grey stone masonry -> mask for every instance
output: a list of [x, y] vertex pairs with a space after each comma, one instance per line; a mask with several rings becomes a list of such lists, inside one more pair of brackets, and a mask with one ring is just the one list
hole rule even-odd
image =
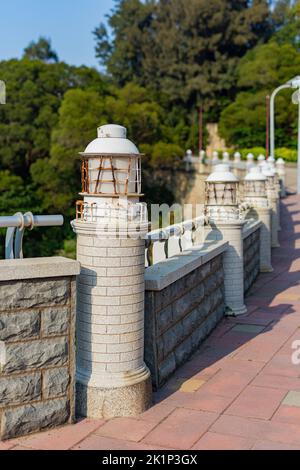
[[[75, 323], [76, 301], [76, 276], [79, 272], [79, 263], [61, 258], [46, 258], [37, 260], [0, 260], [0, 440], [8, 439], [73, 422], [75, 417]], [[36, 278], [27, 278], [23, 261], [31, 274]]]
[[247, 293], [255, 281], [260, 271], [260, 227], [256, 227], [258, 228], [250, 234], [244, 238], [243, 242], [244, 260], [244, 292]]
[[[183, 364], [199, 347], [203, 341], [217, 324], [224, 314], [224, 287], [223, 252], [219, 253], [207, 262], [196, 264], [196, 256], [194, 251], [193, 262], [190, 255], [189, 263], [194, 263], [194, 269], [190, 272], [182, 274], [182, 262], [178, 260], [178, 278], [160, 290], [153, 290], [152, 272], [149, 276], [150, 281], [147, 288], [147, 269], [146, 272], [145, 324], [145, 361], [151, 372], [153, 385], [156, 389], [160, 388], [179, 366]], [[164, 267], [159, 268], [160, 264], [153, 266], [153, 270], [166, 271], [167, 264], [175, 262], [171, 259], [164, 261]], [[185, 260], [187, 265], [189, 257], [187, 256]], [[162, 278], [159, 284], [164, 284]], [[225, 243], [221, 248], [226, 249]], [[171, 278], [175, 277], [174, 270]]]

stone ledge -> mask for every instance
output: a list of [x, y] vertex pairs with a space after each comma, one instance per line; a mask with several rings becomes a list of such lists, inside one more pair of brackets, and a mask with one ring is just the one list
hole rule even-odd
[[77, 261], [62, 257], [45, 257], [43, 258], [34, 258], [6, 260], [0, 260], [0, 281], [11, 281], [27, 279], [50, 278], [55, 277], [72, 276], [80, 274], [80, 263]]
[[229, 243], [221, 241], [213, 244], [205, 244], [193, 247], [192, 249], [186, 250], [180, 254], [167, 259], [147, 268], [145, 272], [145, 287], [146, 291], [160, 291], [193, 271], [211, 260], [220, 254], [226, 251]]
[[254, 232], [259, 229], [262, 225], [262, 222], [258, 220], [257, 221], [246, 224], [243, 228], [243, 238], [244, 240]]

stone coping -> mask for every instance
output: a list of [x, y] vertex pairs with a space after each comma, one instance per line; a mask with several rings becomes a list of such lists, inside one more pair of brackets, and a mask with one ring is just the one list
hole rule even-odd
[[0, 281], [8, 281], [28, 279], [47, 278], [79, 275], [80, 271], [80, 263], [77, 261], [62, 257], [44, 257], [42, 258], [30, 258], [6, 260], [0, 260]]
[[243, 228], [243, 239], [247, 238], [249, 236], [254, 232], [260, 228], [262, 224], [262, 222], [258, 220], [254, 220], [256, 221], [250, 221], [250, 223], [245, 224], [245, 226]]
[[147, 268], [145, 272], [145, 289], [148, 291], [159, 291], [180, 279], [225, 251], [227, 250], [228, 242], [221, 241], [212, 244], [206, 243], [196, 246], [181, 253]]

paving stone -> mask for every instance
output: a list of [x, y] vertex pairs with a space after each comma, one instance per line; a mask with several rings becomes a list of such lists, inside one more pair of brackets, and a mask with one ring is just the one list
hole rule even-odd
[[217, 433], [207, 432], [192, 448], [192, 450], [249, 450], [254, 444], [254, 440], [244, 438], [237, 436], [233, 436]]
[[139, 451], [146, 450], [164, 450], [168, 448], [157, 445], [149, 445], [142, 443], [133, 442], [120, 439], [116, 439], [102, 436], [94, 434], [91, 435], [72, 448], [72, 450], [93, 450], [98, 451], [103, 450], [107, 451], [120, 450], [124, 451], [135, 450]]
[[286, 395], [286, 391], [278, 389], [265, 388], [261, 387], [248, 386], [225, 412], [227, 414], [237, 416], [241, 416], [264, 419], [270, 419], [280, 404], [282, 400]]
[[62, 428], [57, 429], [36, 434], [28, 437], [20, 438], [17, 441], [19, 446], [23, 446], [26, 448], [40, 450], [67, 450], [79, 443], [81, 441], [105, 423], [105, 420], [96, 420], [84, 419], [73, 425], [68, 425]]
[[282, 402], [282, 405], [285, 405], [295, 407], [300, 407], [300, 391], [289, 391]]
[[293, 424], [300, 424], [300, 408], [293, 406], [281, 405], [276, 412], [272, 418], [272, 421], [276, 421]]
[[182, 383], [181, 388], [180, 386], [180, 391], [187, 393], [192, 393], [200, 389], [200, 387], [206, 383], [204, 380], [195, 379], [191, 379]]
[[248, 333], [252, 333], [256, 334], [260, 333], [264, 330], [264, 326], [260, 326], [249, 324], [239, 324], [235, 326], [234, 326], [231, 331], [235, 332]]
[[156, 425], [151, 421], [142, 420], [131, 418], [116, 418], [111, 420], [99, 428], [95, 433], [102, 436], [114, 438], [119, 438], [122, 436], [126, 436], [126, 440], [137, 442], [142, 440]]
[[178, 449], [190, 449], [194, 444], [207, 430], [217, 417], [216, 413], [211, 413], [185, 409], [176, 409], [143, 440], [146, 444], [155, 445], [160, 445]]
[[261, 440], [256, 442], [253, 446], [251, 450], [300, 450], [300, 444], [299, 446], [286, 444], [279, 442], [275, 442], [263, 440]]

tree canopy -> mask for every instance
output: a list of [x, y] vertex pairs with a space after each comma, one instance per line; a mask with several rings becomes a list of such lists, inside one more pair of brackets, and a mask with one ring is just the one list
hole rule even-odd
[[44, 62], [58, 62], [58, 56], [56, 52], [52, 48], [51, 44], [51, 40], [43, 37], [40, 37], [37, 42], [32, 41], [24, 50], [23, 56], [31, 60], [40, 60]]
[[95, 31], [96, 43], [96, 52], [101, 64], [105, 66], [112, 79], [120, 86], [132, 81], [166, 96], [169, 103], [186, 107], [187, 112], [201, 102], [212, 116], [217, 116], [219, 111], [235, 96], [236, 68], [240, 58], [258, 43], [266, 41], [270, 36], [273, 26], [267, 0], [209, 0], [162, 0], [158, 1], [120, 0], [109, 17], [109, 25], [113, 35], [111, 37], [102, 23]]
[[[289, 10], [282, 28], [274, 34], [267, 44], [258, 46], [251, 50], [241, 59], [238, 69], [237, 96], [233, 103], [223, 110], [220, 119], [220, 130], [228, 145], [247, 147], [265, 146], [266, 118], [266, 97], [278, 86], [299, 74], [300, 67], [299, 40], [298, 34], [300, 23], [300, 4], [298, 3]], [[297, 108], [291, 101], [291, 90], [280, 93], [276, 100], [276, 144], [282, 147], [297, 147]]]

